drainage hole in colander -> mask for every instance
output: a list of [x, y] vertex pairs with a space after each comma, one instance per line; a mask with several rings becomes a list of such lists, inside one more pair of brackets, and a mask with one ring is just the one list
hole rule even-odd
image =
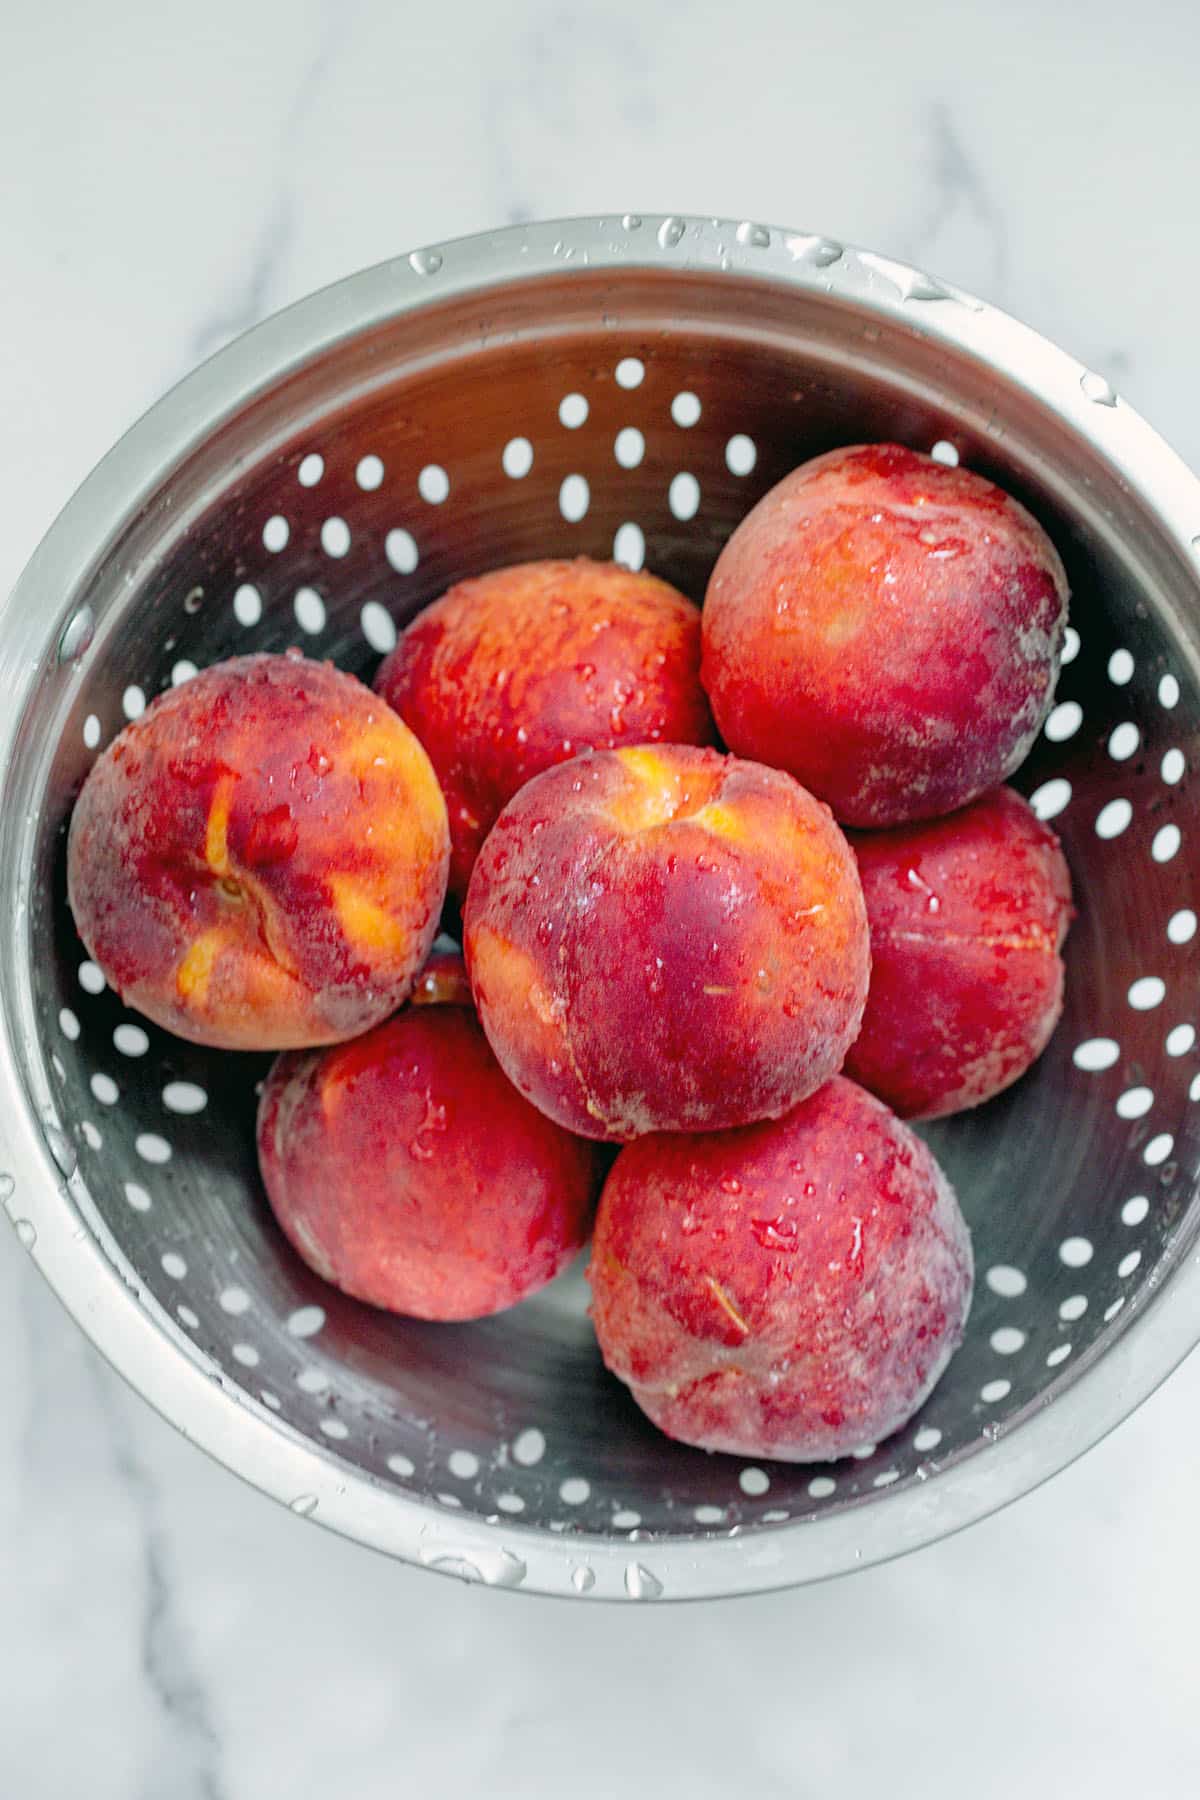
[[681, 471], [674, 476], [669, 486], [668, 501], [671, 513], [678, 520], [685, 522], [694, 518], [700, 506], [701, 490], [697, 478], [689, 472]]
[[639, 466], [643, 459], [645, 450], [645, 441], [643, 433], [634, 426], [623, 427], [618, 433], [614, 442], [614, 455], [617, 462], [624, 469], [631, 470]]
[[536, 1427], [529, 1427], [520, 1432], [513, 1441], [512, 1450], [513, 1460], [523, 1466], [530, 1467], [540, 1462], [546, 1451], [546, 1441], [542, 1432]]
[[385, 539], [385, 555], [391, 567], [399, 574], [410, 574], [416, 570], [419, 560], [419, 551], [415, 540], [406, 529], [397, 527], [389, 531]]
[[1106, 803], [1097, 816], [1094, 827], [1097, 836], [1105, 840], [1111, 840], [1123, 833], [1132, 820], [1133, 812], [1132, 804], [1127, 798], [1119, 797]]
[[396, 627], [390, 615], [380, 602], [371, 600], [363, 605], [360, 616], [360, 621], [364, 637], [371, 649], [380, 655], [386, 655], [395, 648], [397, 641]]
[[1143, 1151], [1143, 1161], [1149, 1166], [1157, 1167], [1166, 1161], [1174, 1147], [1174, 1137], [1168, 1133], [1161, 1133], [1149, 1140]]
[[1046, 720], [1044, 728], [1045, 736], [1051, 741], [1056, 743], [1066, 741], [1079, 730], [1083, 717], [1082, 709], [1078, 702], [1072, 700], [1059, 703], [1052, 710]]
[[645, 559], [645, 541], [643, 532], [636, 523], [628, 521], [618, 527], [614, 537], [613, 548], [613, 560], [636, 572], [642, 569]]
[[532, 469], [534, 458], [533, 446], [526, 437], [515, 437], [506, 443], [501, 456], [502, 469], [507, 476], [515, 480], [523, 479]]
[[311, 635], [319, 634], [324, 628], [326, 621], [326, 608], [320, 595], [311, 587], [303, 586], [297, 590], [294, 597], [293, 608], [296, 620], [302, 630]]
[[753, 471], [757, 461], [757, 449], [755, 443], [748, 435], [738, 433], [732, 436], [728, 441], [725, 448], [725, 461], [730, 473], [738, 477], [745, 477]]
[[207, 1105], [208, 1099], [206, 1090], [197, 1083], [181, 1080], [168, 1083], [163, 1089], [162, 1098], [164, 1106], [170, 1111], [182, 1116], [194, 1115], [203, 1111]]
[[438, 464], [428, 464], [419, 471], [417, 485], [420, 496], [427, 504], [440, 505], [449, 497], [450, 483], [446, 470]]
[[1161, 864], [1170, 861], [1177, 853], [1181, 844], [1181, 830], [1176, 824], [1167, 824], [1160, 828], [1152, 841], [1151, 854], [1154, 861]]
[[1196, 915], [1187, 905], [1176, 913], [1172, 913], [1166, 925], [1166, 933], [1171, 943], [1190, 943], [1196, 935]]
[[1070, 782], [1061, 776], [1049, 780], [1037, 788], [1029, 798], [1029, 802], [1038, 819], [1046, 823], [1061, 814], [1070, 802], [1072, 791]]
[[576, 472], [566, 476], [561, 484], [559, 492], [559, 508], [562, 516], [568, 523], [577, 523], [583, 519], [587, 512], [590, 500], [590, 491], [586, 478]]
[[291, 1336], [302, 1339], [306, 1339], [317, 1335], [324, 1327], [326, 1320], [324, 1309], [317, 1304], [303, 1306], [295, 1310], [287, 1317], [286, 1328]]
[[238, 623], [245, 628], [251, 628], [261, 621], [263, 609], [262, 597], [258, 589], [250, 584], [241, 584], [236, 591], [233, 600], [233, 610]]
[[1073, 1061], [1076, 1067], [1085, 1072], [1102, 1072], [1114, 1066], [1120, 1056], [1120, 1046], [1115, 1040], [1108, 1038], [1095, 1038], [1082, 1041], [1073, 1051]]

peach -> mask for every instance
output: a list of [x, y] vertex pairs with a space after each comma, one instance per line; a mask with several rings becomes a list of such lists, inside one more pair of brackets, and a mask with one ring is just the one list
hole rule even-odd
[[585, 750], [655, 741], [712, 744], [713, 722], [699, 681], [700, 625], [698, 609], [668, 584], [650, 575], [581, 558], [506, 567], [457, 585], [415, 619], [379, 671], [375, 687], [412, 728], [430, 755], [448, 802], [451, 836], [451, 893], [462, 899], [479, 848], [502, 808], [532, 776]]
[[865, 913], [852, 853], [828, 810], [785, 774], [704, 749], [645, 746], [584, 756], [534, 778], [503, 810], [476, 863], [464, 913], [466, 959], [481, 1021], [500, 1062], [517, 1087], [551, 1118], [583, 1135], [621, 1140], [664, 1129], [714, 1130], [782, 1114], [836, 1072], [859, 1027], [870, 963]]
[[593, 1318], [603, 1358], [652, 1422], [672, 1437], [709, 1450], [798, 1462], [833, 1460], [897, 1432], [925, 1401], [961, 1340], [970, 1303], [973, 1269], [969, 1235], [953, 1192], [927, 1147], [880, 1102], [840, 1076], [780, 1120], [707, 1136], [662, 1135], [641, 1140], [621, 1150], [600, 1197], [590, 1271]]
[[1068, 586], [1061, 560], [1045, 532], [1024, 508], [989, 481], [896, 444], [842, 448], [805, 463], [772, 489], [733, 533], [714, 568], [703, 613], [703, 677], [721, 732], [732, 751], [786, 769], [828, 803], [844, 825], [877, 827], [946, 814], [1006, 778], [1025, 757], [1051, 704], [1065, 630]]
[[409, 1006], [353, 1043], [279, 1057], [265, 1085], [258, 1120], [259, 1163], [270, 1203], [285, 1234], [309, 1267], [348, 1294], [396, 1312], [433, 1320], [477, 1319], [516, 1304], [553, 1278], [586, 1243], [599, 1177], [599, 1147], [573, 1137], [540, 1114], [510, 1086], [489, 1049], [472, 1008], [461, 960], [437, 956], [421, 980]]
[[862, 1030], [847, 1059], [845, 1071], [907, 1118], [933, 1118], [980, 1104], [1017, 1080], [1044, 1050], [1062, 1011], [1064, 979], [1060, 952], [1072, 915], [1070, 875], [1056, 836], [1012, 789], [1001, 788], [943, 820], [854, 838], [870, 924], [873, 972]]
[[430, 763], [415, 737], [386, 704], [351, 676], [293, 654], [248, 656], [216, 665], [161, 696], [117, 737], [91, 769], [73, 812], [68, 847], [68, 896], [81, 938], [117, 993], [129, 1005], [181, 1037], [225, 1048], [265, 1050], [306, 1046], [346, 1039], [385, 1018], [409, 993], [435, 934], [446, 885], [448, 834], [445, 806]]

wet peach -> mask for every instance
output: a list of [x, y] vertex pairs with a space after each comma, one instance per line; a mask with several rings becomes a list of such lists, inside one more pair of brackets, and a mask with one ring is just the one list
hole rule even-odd
[[96, 760], [73, 811], [68, 850], [69, 898], [82, 940], [122, 1000], [174, 1033], [201, 1043], [239, 1049], [287, 1048], [345, 1040], [387, 1016], [407, 995], [432, 943], [445, 890], [448, 848], [446, 811], [432, 768], [414, 735], [382, 701], [349, 675], [292, 654], [251, 656], [218, 664], [162, 695]]
[[503, 806], [532, 776], [585, 750], [654, 741], [706, 744], [715, 741], [712, 720], [699, 680], [700, 628], [698, 608], [654, 576], [580, 558], [573, 561], [542, 561], [505, 568], [456, 585], [414, 620], [380, 670], [375, 687], [415, 731], [433, 762], [448, 802], [452, 849], [450, 891], [463, 897], [477, 852]]
[[264, 1088], [257, 1127], [260, 1167], [275, 1217], [300, 1255], [318, 1274], [353, 1296], [400, 1313], [438, 1321], [478, 1318], [512, 1306], [551, 1280], [586, 1242], [600, 1170], [598, 1147], [573, 1137], [548, 1120], [516, 1092], [495, 1062], [474, 1013], [460, 960], [436, 957], [419, 983], [411, 1005], [351, 1044], [279, 1057]]
[[943, 820], [854, 837], [871, 930], [872, 977], [862, 1030], [847, 1059], [846, 1071], [907, 1118], [932, 1118], [976, 1106], [1016, 1081], [1044, 1050], [1062, 1011], [1064, 974], [1060, 951], [1072, 916], [1070, 875], [1056, 836], [1012, 789], [1001, 788]]
[[476, 863], [465, 910], [465, 949], [472, 986], [489, 1041], [514, 1084], [552, 1118], [584, 1135], [621, 1140], [664, 1129], [713, 1130], [783, 1113], [836, 1072], [859, 1026], [869, 973], [866, 919], [852, 854], [826, 808], [783, 773], [698, 748], [646, 746], [585, 756], [534, 778], [503, 810]]
[[871, 828], [946, 814], [1004, 779], [1026, 756], [1051, 703], [1065, 629], [1068, 589], [1062, 564], [1046, 533], [1024, 508], [988, 480], [897, 445], [887, 444], [840, 449], [806, 463], [771, 490], [734, 532], [715, 566], [705, 602], [703, 676], [721, 732], [733, 751], [788, 770], [830, 805], [843, 824]]
[[600, 1199], [590, 1271], [593, 1318], [604, 1360], [652, 1421], [669, 1435], [705, 1449], [798, 1462], [836, 1459], [899, 1430], [927, 1398], [962, 1338], [972, 1287], [971, 1242], [954, 1194], [926, 1146], [880, 1102], [840, 1076], [780, 1120], [707, 1136], [666, 1135], [646, 1138], [620, 1151]]

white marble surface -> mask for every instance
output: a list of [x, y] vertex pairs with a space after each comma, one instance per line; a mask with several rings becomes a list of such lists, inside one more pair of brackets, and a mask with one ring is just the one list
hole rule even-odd
[[[1096, 1], [1089, 11], [1046, 0], [861, 0], [840, 9], [806, 0], [583, 5], [526, 0], [426, 8], [361, 0], [116, 0], [107, 8], [66, 0], [40, 8], [0, 3], [0, 397], [0, 588], [8, 586], [63, 499], [122, 428], [194, 361], [269, 309], [400, 247], [510, 219], [634, 206], [760, 216], [870, 242], [995, 297], [1103, 370], [1200, 465], [1200, 378], [1195, 361], [1200, 18], [1188, 0]], [[317, 1796], [598, 1796], [679, 1786], [690, 1795], [1016, 1794], [1194, 1796], [1200, 1789], [1193, 1616], [1200, 1579], [1195, 1514], [1200, 1484], [1200, 1362], [1193, 1359], [1130, 1424], [1058, 1481], [999, 1518], [902, 1564], [804, 1593], [684, 1610], [598, 1610], [497, 1595], [387, 1564], [288, 1516], [207, 1462], [111, 1378], [6, 1233], [0, 1256], [0, 1792], [14, 1800], [317, 1800]]]

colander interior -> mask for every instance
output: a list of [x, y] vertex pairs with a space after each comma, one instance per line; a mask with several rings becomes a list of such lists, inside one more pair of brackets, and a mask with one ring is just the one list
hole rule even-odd
[[[97, 555], [70, 604], [95, 620], [29, 705], [21, 740], [39, 772], [30, 812], [29, 967], [41, 1039], [30, 1048], [77, 1161], [82, 1216], [160, 1328], [160, 1354], [194, 1356], [243, 1397], [260, 1430], [298, 1433], [332, 1460], [442, 1511], [525, 1529], [638, 1543], [649, 1582], [655, 1540], [770, 1532], [818, 1514], [863, 1506], [973, 1457], [1076, 1379], [1142, 1308], [1193, 1230], [1187, 1214], [1200, 1152], [1194, 851], [1198, 700], [1185, 619], [1195, 579], [1116, 468], [1081, 445], [1069, 422], [966, 351], [932, 341], [901, 309], [887, 319], [839, 295], [726, 271], [562, 268], [441, 300], [430, 270], [428, 304], [327, 345], [205, 428]], [[926, 1133], [957, 1188], [974, 1234], [979, 1285], [965, 1345], [921, 1415], [892, 1440], [831, 1467], [754, 1465], [681, 1447], [656, 1434], [602, 1367], [588, 1323], [582, 1269], [494, 1322], [448, 1327], [395, 1319], [344, 1299], [304, 1269], [271, 1222], [255, 1172], [252, 1111], [267, 1060], [216, 1054], [176, 1041], [123, 1008], [82, 952], [64, 902], [64, 831], [72, 800], [95, 755], [153, 694], [223, 656], [295, 645], [368, 677], [404, 622], [455, 579], [529, 556], [587, 554], [645, 564], [699, 600], [718, 548], [755, 500], [799, 460], [835, 445], [886, 437], [959, 459], [1016, 491], [1054, 535], [1073, 583], [1072, 628], [1055, 709], [1017, 784], [1062, 835], [1077, 891], [1064, 1021], [1036, 1069], [1000, 1100]]]

